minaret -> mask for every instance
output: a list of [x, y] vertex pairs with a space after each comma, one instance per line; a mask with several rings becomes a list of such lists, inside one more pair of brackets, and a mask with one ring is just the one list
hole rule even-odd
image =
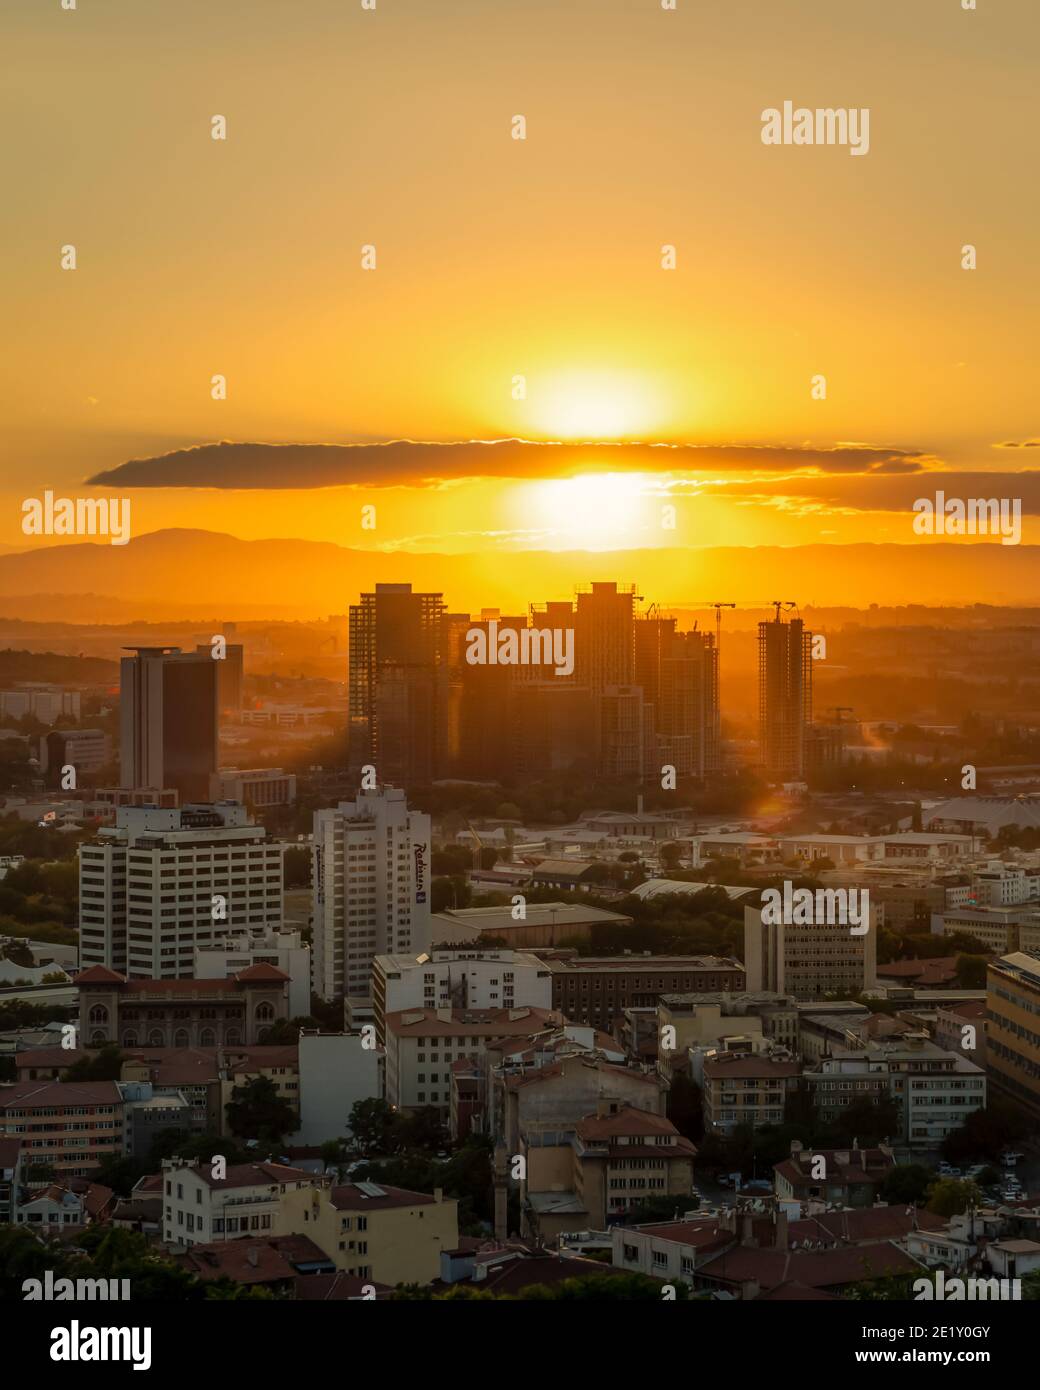
[[507, 1225], [508, 1221], [507, 1210], [508, 1197], [507, 1180], [507, 1168], [508, 1156], [506, 1146], [500, 1139], [494, 1149], [494, 1230], [496, 1238], [504, 1242], [507, 1237]]

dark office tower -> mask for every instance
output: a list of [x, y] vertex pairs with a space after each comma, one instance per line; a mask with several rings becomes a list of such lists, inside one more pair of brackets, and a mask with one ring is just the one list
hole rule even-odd
[[379, 781], [405, 787], [424, 785], [443, 773], [446, 760], [447, 667], [441, 663], [441, 646], [444, 639], [444, 603], [442, 594], [412, 592], [410, 584], [377, 584], [374, 593], [362, 594], [360, 603], [349, 608], [349, 706], [352, 767], [373, 764]]
[[701, 632], [676, 633], [676, 619], [651, 616], [635, 620], [635, 684], [643, 689], [653, 732], [653, 764], [675, 766], [678, 775], [702, 777], [717, 770], [720, 764], [718, 654], [713, 635]]
[[509, 780], [518, 770], [514, 737], [515, 691], [531, 675], [544, 677], [544, 669], [492, 663], [469, 664], [466, 660], [465, 632], [480, 630], [489, 636], [509, 630], [520, 631], [527, 627], [527, 616], [503, 616], [498, 609], [482, 609], [479, 619], [466, 619], [465, 628], [456, 630], [451, 617], [453, 642], [449, 652], [452, 710], [449, 720], [450, 765], [456, 776], [476, 780]]
[[785, 623], [778, 615], [774, 620], [759, 622], [758, 629], [760, 760], [767, 775], [779, 779], [801, 779], [806, 770], [807, 731], [812, 719], [812, 634], [805, 630], [800, 618]]
[[124, 649], [137, 653], [121, 659], [121, 786], [128, 788], [175, 788], [180, 794], [181, 803], [209, 801], [209, 778], [218, 769], [218, 665], [208, 650], [186, 653], [175, 647], [137, 647]]
[[[227, 642], [224, 656], [215, 662], [218, 668], [218, 699], [220, 712], [223, 717], [240, 715], [242, 709], [243, 693], [243, 660], [244, 650], [242, 645]], [[212, 659], [213, 645], [200, 644], [195, 648], [198, 654], [205, 654]], [[229, 633], [225, 630], [221, 635], [227, 637]], [[224, 627], [233, 629], [233, 623]]]
[[634, 660], [634, 604], [637, 597], [633, 586], [620, 586], [615, 582], [595, 582], [577, 591], [574, 620], [575, 632], [575, 682], [597, 692], [612, 686], [626, 686], [632, 683]]

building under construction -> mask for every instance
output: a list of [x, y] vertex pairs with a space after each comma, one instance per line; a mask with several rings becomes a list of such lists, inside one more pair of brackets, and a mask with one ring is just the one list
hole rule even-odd
[[766, 775], [779, 780], [801, 779], [807, 770], [807, 737], [813, 714], [812, 683], [812, 634], [805, 629], [801, 619], [784, 620], [781, 613], [782, 604], [777, 602], [775, 618], [758, 624], [759, 718], [760, 759]]

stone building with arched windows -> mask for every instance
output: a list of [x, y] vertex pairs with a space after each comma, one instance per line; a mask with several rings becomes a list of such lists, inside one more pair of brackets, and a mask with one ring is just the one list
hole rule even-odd
[[113, 1043], [123, 1048], [220, 1047], [250, 1046], [262, 1042], [266, 1028], [289, 1017], [289, 975], [275, 966], [261, 962], [225, 979], [131, 979], [104, 966], [92, 966], [74, 979], [79, 989], [79, 1045], [96, 1046]]

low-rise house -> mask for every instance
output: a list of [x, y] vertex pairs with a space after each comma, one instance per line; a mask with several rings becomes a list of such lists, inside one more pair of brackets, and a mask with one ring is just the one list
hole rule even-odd
[[75, 1186], [54, 1184], [28, 1192], [16, 1209], [15, 1223], [49, 1233], [78, 1228], [106, 1220], [114, 1204], [114, 1192], [101, 1184], [86, 1183], [80, 1180]]
[[248, 1287], [262, 1285], [277, 1293], [293, 1289], [299, 1277], [333, 1273], [333, 1263], [309, 1237], [300, 1235], [264, 1236], [240, 1236], [231, 1240], [194, 1245], [174, 1258], [184, 1269], [204, 1282], [225, 1278]]
[[848, 1207], [869, 1207], [873, 1205], [881, 1185], [896, 1165], [893, 1150], [884, 1143], [876, 1147], [823, 1150], [804, 1149], [800, 1141], [793, 1140], [790, 1157], [774, 1166], [774, 1190], [780, 1200], [817, 1201], [841, 1204]]

